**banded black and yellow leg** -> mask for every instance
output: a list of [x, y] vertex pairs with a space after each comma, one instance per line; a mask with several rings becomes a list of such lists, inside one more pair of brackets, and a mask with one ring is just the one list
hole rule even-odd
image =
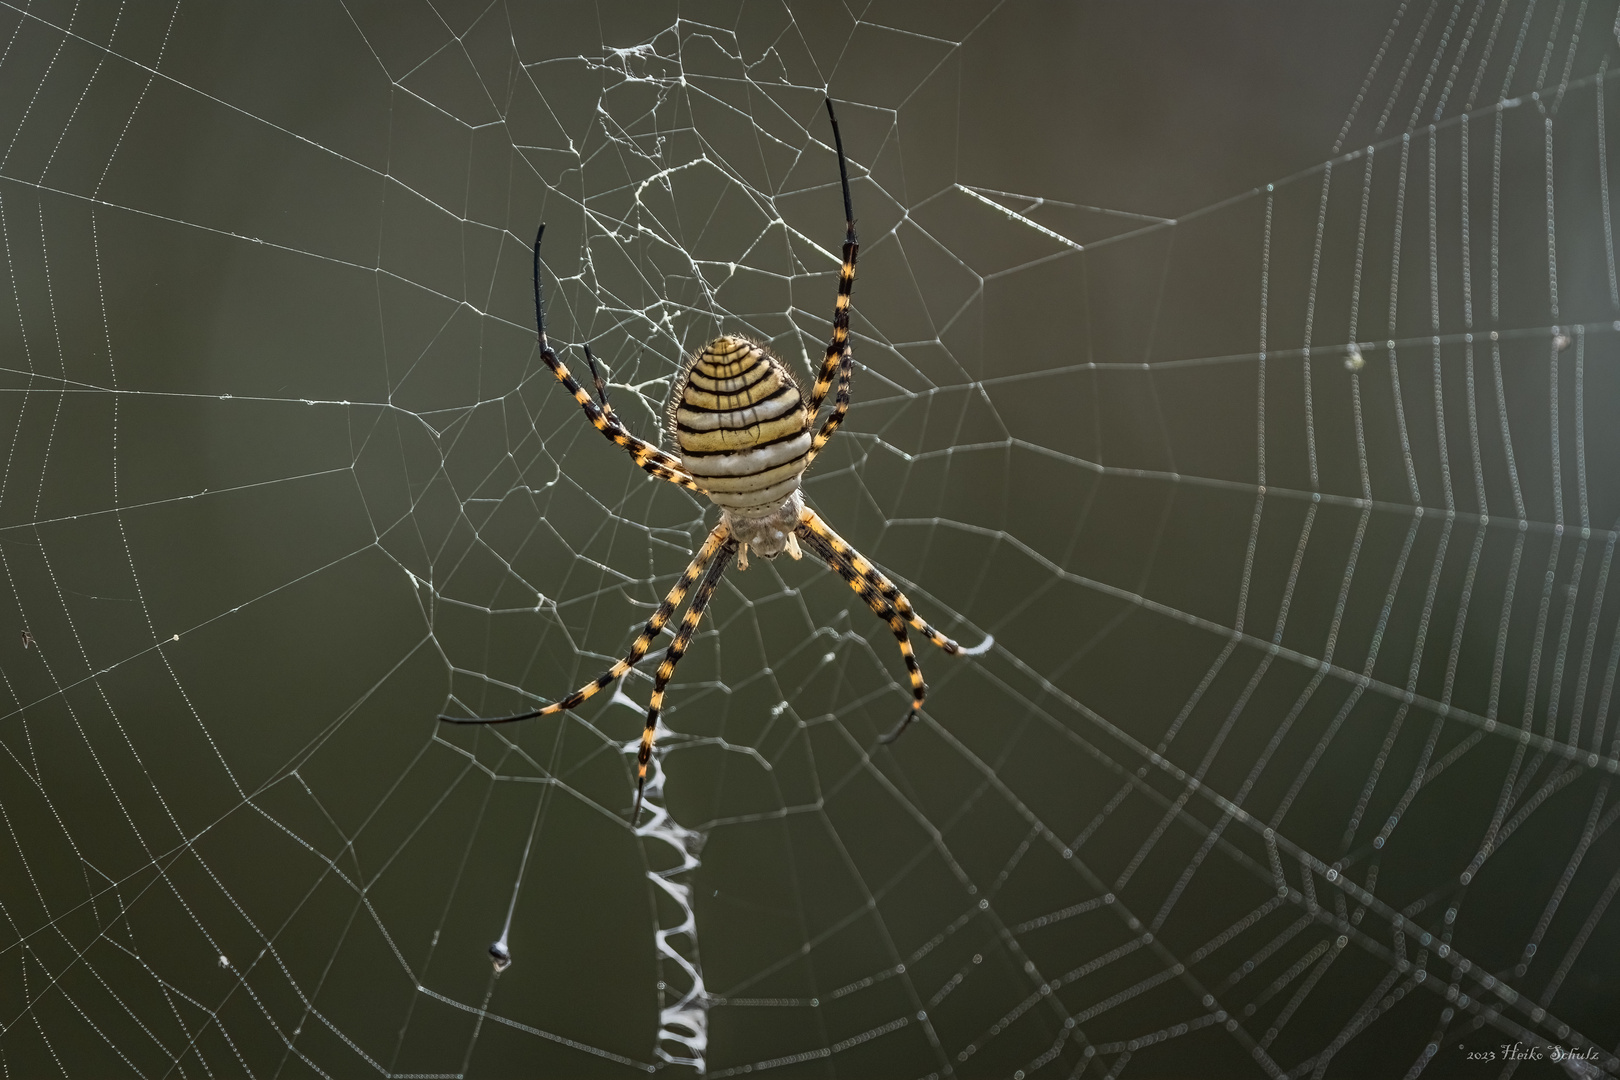
[[652, 615], [626, 655], [597, 677], [564, 698], [542, 708], [522, 713], [494, 718], [470, 718], [441, 715], [437, 718], [442, 722], [457, 724], [502, 724], [532, 719], [573, 709], [624, 675], [642, 659], [688, 591], [720, 549], [728, 543], [729, 533], [725, 525], [721, 524], [712, 531], [687, 568]]
[[849, 341], [849, 312], [859, 244], [855, 228], [845, 157], [836, 118], [830, 98], [827, 105], [838, 156], [847, 227], [833, 321], [833, 331], [807, 407], [812, 418], [818, 413], [836, 378], [840, 386], [834, 408], [813, 440], [809, 455], [812, 459], [836, 431], [848, 410], [850, 400], [849, 389], [852, 373], [852, 351]]
[[[679, 460], [631, 434], [611, 409], [600, 406], [574, 377], [550, 345], [546, 334], [542, 293], [540, 247], [545, 225], [541, 224], [533, 248], [534, 289], [538, 337], [541, 357], [580, 405], [593, 426], [612, 442], [627, 451], [638, 466], [653, 475], [694, 491], [699, 490], [697, 484], [681, 465]], [[600, 390], [602, 384], [598, 377], [597, 384]]]
[[879, 741], [891, 744], [919, 714], [926, 698], [927, 688], [907, 633], [905, 621], [892, 603], [882, 593], [875, 581], [857, 572], [853, 565], [834, 548], [830, 531], [820, 532], [807, 528], [801, 523], [799, 534], [804, 544], [823, 559], [868, 605], [877, 616], [888, 624], [895, 636], [908, 672], [913, 694], [911, 708], [894, 730]]
[[927, 687], [907, 633], [906, 623], [893, 606], [873, 588], [872, 583], [856, 575], [850, 567], [834, 558], [828, 558], [829, 564], [868, 604], [878, 618], [886, 622], [895, 636], [907, 670], [912, 689], [913, 699], [910, 708], [893, 730], [878, 741], [883, 744], [892, 744], [919, 715], [926, 698]]
[[[896, 638], [908, 671], [913, 693], [913, 700], [910, 709], [891, 732], [879, 739], [880, 743], [887, 745], [897, 740], [907, 727], [918, 718], [926, 696], [926, 685], [906, 631], [906, 623], [896, 614], [885, 614], [879, 610], [879, 618], [885, 618]], [[889, 606], [888, 611], [893, 613], [893, 608]]]
[[812, 535], [822, 540], [835, 555], [856, 574], [870, 581], [875, 589], [890, 603], [902, 618], [937, 647], [950, 655], [965, 655], [966, 651], [957, 642], [947, 637], [917, 615], [910, 602], [891, 581], [832, 529], [812, 510], [807, 507], [801, 511], [798, 533], [801, 537]]
[[695, 591], [691, 604], [683, 617], [680, 628], [657, 670], [638, 755], [637, 791], [631, 821], [633, 829], [638, 823], [657, 727], [667, 686], [680, 660], [684, 654], [723, 575], [738, 547], [736, 540], [727, 540]]
[[807, 463], [813, 460], [830, 440], [839, 427], [849, 408], [851, 397], [852, 365], [852, 350], [846, 341], [838, 367], [838, 387], [834, 407], [813, 439], [807, 455]]
[[949, 655], [961, 655], [965, 652], [958, 643], [944, 635], [916, 614], [907, 597], [879, 570], [849, 547], [847, 557], [852, 570], [869, 578], [880, 593], [893, 605], [899, 616], [941, 650]]
[[582, 344], [582, 349], [592, 376], [598, 399], [603, 413], [610, 423], [618, 423], [618, 419], [608, 400], [607, 385], [597, 366], [592, 353], [588, 344]]

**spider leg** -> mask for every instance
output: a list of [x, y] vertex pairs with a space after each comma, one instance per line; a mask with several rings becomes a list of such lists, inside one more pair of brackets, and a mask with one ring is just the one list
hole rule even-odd
[[630, 434], [614, 412], [597, 404], [564, 365], [550, 345], [544, 328], [544, 308], [542, 299], [540, 246], [545, 227], [541, 224], [533, 248], [534, 286], [538, 339], [542, 358], [581, 406], [593, 426], [612, 442], [625, 449], [641, 468], [653, 475], [694, 491], [699, 490], [696, 483], [676, 458]]
[[[797, 535], [808, 540], [813, 537], [841, 560], [852, 573], [868, 581], [879, 594], [893, 606], [898, 615], [942, 651], [952, 655], [963, 655], [968, 652], [917, 615], [910, 602], [890, 580], [834, 531], [811, 508], [805, 507], [801, 513]], [[815, 547], [819, 554], [823, 549]]]
[[807, 467], [830, 440], [847, 413], [851, 398], [850, 390], [852, 378], [852, 350], [846, 339], [838, 366], [838, 386], [834, 407], [813, 439], [806, 460]]
[[925, 699], [927, 687], [908, 637], [905, 622], [895, 612], [894, 608], [880, 597], [862, 594], [874, 613], [887, 622], [896, 638], [907, 669], [912, 686], [913, 698], [911, 706], [893, 730], [879, 739], [880, 743], [886, 745], [894, 743], [912, 722], [917, 719]]
[[607, 389], [605, 381], [599, 371], [588, 344], [582, 344], [583, 351], [590, 370], [604, 416], [608, 418], [610, 423], [617, 421], [617, 417], [607, 399]]
[[[893, 602], [885, 596], [871, 574], [859, 571], [849, 558], [834, 545], [836, 535], [816, 516], [813, 526], [803, 516], [798, 531], [805, 545], [821, 557], [868, 605], [879, 618], [887, 622], [897, 641], [908, 672], [913, 694], [911, 707], [894, 730], [879, 740], [885, 744], [894, 742], [919, 714], [926, 697], [927, 688], [908, 636], [905, 620]], [[855, 554], [845, 544], [847, 554]]]
[[692, 585], [703, 572], [714, 556], [729, 540], [729, 532], [722, 523], [711, 532], [683, 574], [666, 596], [635, 640], [628, 654], [594, 679], [566, 697], [542, 708], [518, 714], [494, 718], [469, 718], [441, 715], [437, 718], [443, 722], [457, 724], [502, 724], [530, 719], [573, 709], [625, 674], [648, 653], [653, 641], [661, 631]]
[[834, 378], [838, 378], [839, 388], [834, 408], [813, 440], [808, 458], [813, 459], [838, 428], [849, 407], [849, 388], [852, 370], [852, 349], [849, 342], [849, 311], [859, 244], [855, 228], [845, 158], [832, 102], [828, 98], [827, 105], [838, 155], [847, 229], [833, 321], [833, 332], [807, 407], [811, 417], [816, 416], [831, 389]]
[[682, 620], [680, 628], [657, 670], [638, 755], [637, 791], [631, 822], [633, 828], [637, 825], [643, 800], [644, 788], [665, 691], [678, 663], [686, 650], [721, 579], [738, 547], [736, 540], [726, 539], [717, 557], [712, 562], [693, 595], [692, 602]]

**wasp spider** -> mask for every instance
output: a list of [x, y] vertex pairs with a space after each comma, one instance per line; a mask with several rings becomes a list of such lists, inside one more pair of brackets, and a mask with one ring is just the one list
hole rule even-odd
[[[545, 335], [540, 273], [541, 227], [534, 246], [534, 284], [540, 356], [579, 403], [592, 425], [654, 476], [705, 495], [722, 509], [720, 520], [633, 643], [627, 655], [582, 688], [543, 708], [497, 718], [438, 717], [442, 722], [499, 725], [571, 710], [631, 670], [645, 656], [695, 582], [692, 600], [657, 671], [638, 756], [637, 792], [631, 822], [637, 823], [660, 712], [668, 684], [732, 558], [745, 570], [750, 551], [770, 559], [784, 552], [798, 560], [806, 547], [839, 574], [892, 630], [909, 673], [913, 697], [910, 710], [883, 742], [893, 742], [916, 717], [927, 689], [907, 634], [908, 624], [945, 652], [959, 656], [965, 650], [924, 621], [894, 584], [805, 505], [799, 488], [804, 473], [838, 428], [849, 407], [852, 369], [849, 311], [858, 248], [844, 155], [831, 100], [827, 102], [839, 163], [847, 226], [831, 337], [816, 381], [807, 400], [791, 370], [763, 345], [738, 336], [722, 336], [709, 343], [689, 361], [674, 384], [668, 411], [669, 429], [678, 458], [630, 434], [608, 402], [606, 388], [587, 346], [584, 351], [598, 395], [594, 400], [556, 355]], [[835, 404], [818, 431], [811, 432], [836, 376]]]

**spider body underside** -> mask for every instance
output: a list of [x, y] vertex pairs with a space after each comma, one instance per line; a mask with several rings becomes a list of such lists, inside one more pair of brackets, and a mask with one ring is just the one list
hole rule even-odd
[[[911, 707], [897, 727], [881, 741], [892, 743], [919, 714], [927, 690], [908, 637], [908, 625], [948, 654], [961, 655], [965, 650], [920, 618], [896, 586], [804, 504], [799, 485], [806, 470], [837, 429], [849, 407], [852, 370], [849, 311], [858, 248], [845, 160], [831, 100], [827, 104], [839, 162], [847, 225], [831, 338], [808, 399], [790, 368], [762, 344], [730, 334], [713, 340], [688, 361], [673, 387], [668, 412], [669, 436], [678, 458], [630, 434], [607, 401], [606, 388], [588, 346], [583, 349], [598, 394], [595, 400], [558, 357], [546, 338], [540, 278], [542, 225], [534, 243], [534, 286], [540, 355], [581, 406], [590, 422], [650, 474], [705, 495], [722, 510], [719, 521], [633, 643], [627, 655], [584, 686], [552, 704], [520, 714], [491, 718], [440, 716], [441, 722], [498, 725], [571, 710], [627, 673], [646, 655], [690, 590], [693, 598], [657, 671], [638, 755], [637, 793], [630, 823], [637, 824], [659, 716], [667, 686], [733, 556], [745, 570], [750, 550], [769, 559], [785, 552], [797, 560], [806, 548], [839, 574], [895, 635], [913, 688]], [[837, 380], [834, 406], [817, 431], [816, 418]]]

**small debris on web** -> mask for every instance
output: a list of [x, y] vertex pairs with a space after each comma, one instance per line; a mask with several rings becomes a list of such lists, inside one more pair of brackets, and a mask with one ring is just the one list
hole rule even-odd
[[499, 975], [507, 969], [512, 963], [512, 958], [504, 938], [489, 945], [488, 953], [491, 959], [495, 974]]

